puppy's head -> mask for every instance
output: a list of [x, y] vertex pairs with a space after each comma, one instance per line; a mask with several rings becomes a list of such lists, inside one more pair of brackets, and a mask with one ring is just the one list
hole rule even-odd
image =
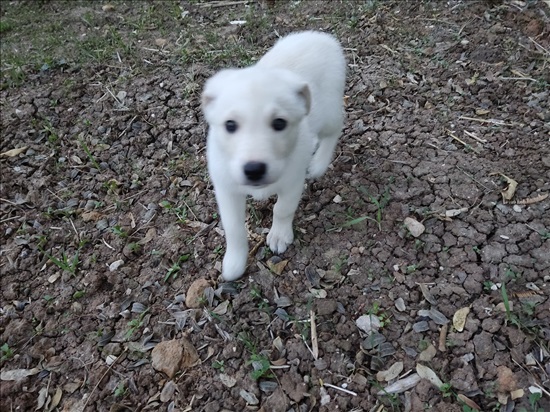
[[285, 70], [252, 67], [244, 69], [233, 69], [221, 71], [207, 81], [202, 96], [202, 108], [209, 126], [208, 145], [216, 145], [216, 151], [222, 154], [222, 158], [215, 160], [224, 162], [227, 166], [227, 170], [235, 182], [241, 185], [261, 187], [276, 182], [288, 166], [292, 153], [298, 142], [301, 122], [309, 112], [311, 104], [310, 90], [307, 84], [291, 72]]

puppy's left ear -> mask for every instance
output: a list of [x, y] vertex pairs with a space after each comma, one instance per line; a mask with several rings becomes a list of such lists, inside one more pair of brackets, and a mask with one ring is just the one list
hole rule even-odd
[[311, 107], [311, 94], [310, 89], [307, 83], [302, 85], [298, 92], [299, 97], [302, 99], [305, 105], [306, 111], [306, 115], [309, 114]]

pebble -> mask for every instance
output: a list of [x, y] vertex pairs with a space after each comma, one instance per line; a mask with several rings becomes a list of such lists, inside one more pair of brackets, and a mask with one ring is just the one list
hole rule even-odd
[[413, 325], [413, 330], [418, 333], [423, 332], [429, 330], [429, 325], [427, 321], [421, 321], [414, 324]]

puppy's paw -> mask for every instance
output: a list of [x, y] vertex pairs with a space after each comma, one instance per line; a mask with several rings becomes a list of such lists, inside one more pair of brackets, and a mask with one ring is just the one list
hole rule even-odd
[[290, 230], [286, 229], [281, 229], [273, 226], [268, 234], [267, 239], [267, 243], [273, 253], [278, 254], [285, 252], [288, 246], [292, 243], [294, 238], [292, 228], [290, 226]]
[[235, 252], [231, 253], [227, 252], [224, 257], [223, 262], [222, 271], [222, 275], [223, 279], [227, 281], [231, 281], [239, 279], [244, 273], [246, 269], [247, 260], [248, 254], [246, 250], [237, 253]]

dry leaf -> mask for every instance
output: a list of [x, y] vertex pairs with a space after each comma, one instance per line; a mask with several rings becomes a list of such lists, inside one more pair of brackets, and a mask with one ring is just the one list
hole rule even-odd
[[39, 392], [37, 403], [37, 406], [36, 410], [38, 410], [42, 408], [45, 405], [47, 397], [48, 397], [48, 391], [47, 387], [42, 387]]
[[396, 378], [402, 371], [404, 367], [402, 362], [396, 362], [388, 369], [384, 371], [379, 371], [376, 376], [377, 381], [386, 381], [388, 382]]
[[322, 289], [316, 289], [312, 288], [308, 291], [316, 298], [323, 299], [327, 297], [327, 293], [326, 290]]
[[448, 217], [454, 217], [458, 215], [467, 211], [468, 211], [468, 208], [462, 208], [460, 209], [456, 209], [446, 210], [445, 212], [445, 216]]
[[512, 199], [515, 193], [518, 183], [514, 180], [501, 173], [500, 174], [506, 181], [508, 185], [505, 189], [501, 191], [501, 194], [503, 198], [503, 201], [508, 201]]
[[443, 383], [433, 370], [421, 364], [417, 364], [416, 366], [416, 370], [419, 376], [422, 378], [427, 380], [439, 389], [443, 386]]
[[476, 109], [475, 113], [477, 114], [475, 115], [485, 115], [489, 113], [490, 113], [490, 111], [485, 109]]
[[468, 313], [469, 313], [470, 309], [469, 307], [465, 307], [456, 311], [454, 315], [453, 316], [453, 326], [458, 332], [462, 332], [464, 329]]
[[462, 394], [458, 394], [457, 396], [458, 400], [459, 400], [465, 404], [472, 409], [476, 411], [481, 411], [481, 408], [472, 400], [466, 396]]
[[267, 265], [270, 270], [277, 275], [281, 275], [286, 266], [288, 262], [288, 260], [283, 260], [277, 263], [272, 263], [271, 261], [267, 261]]
[[162, 38], [157, 38], [156, 40], [155, 38], [155, 43], [157, 46], [162, 48], [165, 47], [168, 42], [166, 39]]
[[420, 382], [421, 378], [418, 374], [415, 373], [403, 379], [397, 381], [378, 392], [377, 395], [380, 396], [389, 394], [400, 393], [404, 392], [416, 386]]
[[106, 4], [102, 6], [102, 10], [105, 12], [111, 12], [115, 10], [115, 6], [111, 4]]
[[539, 195], [531, 198], [528, 198], [515, 201], [509, 201], [503, 202], [506, 204], [527, 205], [528, 205], [540, 202], [548, 198], [549, 194], [547, 193], [543, 193]]
[[7, 157], [13, 157], [18, 155], [26, 150], [27, 150], [28, 146], [25, 146], [21, 148], [17, 148], [9, 150], [0, 154], [0, 156]]
[[230, 302], [226, 300], [221, 303], [215, 308], [213, 309], [213, 313], [217, 314], [218, 315], [222, 315], [226, 314], [228, 309], [229, 303]]
[[437, 302], [429, 290], [427, 285], [424, 283], [417, 283], [420, 287], [422, 293], [424, 297], [430, 304], [435, 305]]
[[6, 371], [2, 371], [0, 374], [0, 380], [7, 381], [19, 381], [29, 376], [35, 375], [40, 372], [40, 368], [34, 368], [30, 369], [18, 369]]
[[521, 398], [524, 396], [524, 390], [520, 388], [520, 389], [515, 390], [510, 392], [511, 399], [513, 400]]
[[54, 395], [51, 400], [51, 403], [47, 409], [47, 412], [50, 412], [54, 410], [59, 404], [62, 396], [62, 391], [61, 387], [57, 387], [56, 391]]

